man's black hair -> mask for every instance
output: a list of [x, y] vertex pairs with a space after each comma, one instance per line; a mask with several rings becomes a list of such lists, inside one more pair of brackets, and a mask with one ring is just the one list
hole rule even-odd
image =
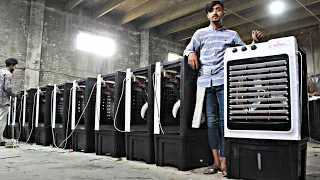
[[225, 11], [223, 3], [220, 1], [212, 1], [208, 3], [205, 8], [205, 11], [208, 15], [209, 11], [210, 13], [212, 9], [215, 5], [220, 4], [222, 7], [224, 11]]
[[17, 60], [13, 58], [10, 58], [5, 60], [6, 66], [7, 67], [11, 66], [12, 64], [14, 66], [18, 64], [18, 60]]

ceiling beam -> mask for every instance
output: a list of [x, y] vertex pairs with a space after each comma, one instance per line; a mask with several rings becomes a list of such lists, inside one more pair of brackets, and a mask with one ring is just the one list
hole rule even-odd
[[[266, 35], [279, 33], [277, 28], [273, 28], [279, 26], [279, 30], [282, 25], [295, 23], [301, 20], [301, 19], [305, 19], [311, 16], [311, 20], [312, 18], [316, 19], [316, 18], [312, 16], [309, 12], [302, 8], [300, 8], [297, 14], [297, 10], [292, 10], [285, 13], [280, 17], [282, 18], [273, 18], [263, 19], [255, 22], [259, 24], [264, 26], [260, 27], [254, 24], [249, 24], [247, 25], [245, 30], [244, 28], [240, 26], [234, 29], [239, 33], [237, 34], [245, 34], [249, 31], [256, 29], [261, 30]], [[320, 14], [320, 3], [306, 7], [316, 15]], [[318, 23], [320, 24], [319, 20]], [[265, 28], [262, 27], [267, 27]]]
[[66, 5], [65, 8], [66, 11], [70, 11], [71, 10], [81, 3], [83, 0], [69, 0]]
[[[208, 22], [208, 19], [204, 12], [200, 12], [193, 15], [187, 17], [178, 21], [174, 22], [160, 28], [159, 29], [160, 36], [163, 36], [177, 32], [182, 30], [191, 28], [205, 23]], [[227, 10], [226, 18], [227, 20], [230, 14], [228, 11], [237, 13], [244, 10], [261, 5], [262, 4], [269, 2], [271, 0], [253, 0], [255, 1], [249, 0], [244, 0], [238, 1], [234, 0], [224, 4], [224, 5]]]
[[[234, 16], [233, 18], [229, 18], [224, 21], [223, 23], [226, 27], [230, 28], [234, 27], [248, 23], [248, 21], [246, 20], [252, 21], [256, 21], [260, 19], [266, 18], [271, 16], [269, 9], [264, 6], [265, 7], [260, 8], [256, 8], [249, 11], [245, 11], [241, 13], [235, 13], [244, 18], [237, 17], [239, 16]], [[288, 0], [284, 1], [284, 2], [286, 5], [286, 12], [283, 13], [285, 16], [288, 11], [289, 11], [301, 8], [300, 3], [299, 5], [296, 1]], [[305, 6], [309, 6], [320, 2], [320, 0], [298, 0]], [[281, 14], [280, 20], [281, 19], [283, 18]]]
[[[282, 25], [277, 25], [270, 28], [276, 30], [278, 34], [281, 33], [294, 30], [300, 29], [311, 26], [319, 24], [319, 22], [315, 17], [311, 16], [304, 19], [301, 19], [297, 21], [290, 22]], [[246, 34], [242, 36], [241, 35], [241, 39], [244, 41], [247, 41], [251, 40], [251, 32]], [[265, 37], [276, 34], [271, 32], [266, 32], [265, 34], [264, 32]], [[266, 41], [266, 40], [267, 39], [263, 40]]]
[[[249, 11], [245, 11], [241, 13], [236, 13], [242, 17], [251, 21], [256, 21], [260, 19], [265, 18], [270, 16], [270, 13], [268, 12], [268, 8], [263, 7], [261, 8], [256, 8]], [[232, 16], [228, 16], [223, 22], [224, 26], [228, 28], [232, 28], [238, 26], [248, 23], [249, 22], [237, 16], [233, 15]], [[174, 40], [177, 41], [182, 41], [191, 38], [194, 33], [198, 28], [192, 28], [188, 30], [183, 32], [176, 35], [175, 36]], [[290, 11], [286, 11], [284, 16], [288, 17], [287, 13], [293, 13], [293, 16], [299, 16], [300, 10], [298, 14], [295, 10], [302, 7], [299, 5], [294, 1], [288, 1], [286, 8]], [[315, 4], [320, 2], [320, 0], [299, 0], [303, 5], [312, 7]], [[301, 10], [304, 12], [302, 16], [301, 14], [301, 18], [304, 18], [306, 14], [304, 9]], [[259, 22], [256, 22], [264, 26], [263, 22]], [[271, 17], [272, 21], [277, 19]], [[311, 14], [307, 15], [311, 17]], [[282, 17], [278, 19], [283, 19]]]
[[94, 18], [96, 19], [104, 15], [112, 10], [121, 4], [124, 0], [110, 0], [105, 3], [99, 8], [98, 8], [94, 14]]
[[121, 23], [124, 24], [129, 22], [147, 13], [160, 6], [170, 1], [168, 0], [159, 0], [155, 1], [149, 0], [134, 8], [130, 10], [125, 13], [121, 20]]
[[137, 28], [140, 30], [149, 29], [159, 25], [167, 22], [185, 15], [199, 10], [204, 8], [208, 2], [208, 0], [191, 0], [193, 1], [188, 1], [185, 3], [180, 5], [180, 6], [168, 9], [169, 10], [164, 11], [159, 14], [152, 17], [148, 19]]

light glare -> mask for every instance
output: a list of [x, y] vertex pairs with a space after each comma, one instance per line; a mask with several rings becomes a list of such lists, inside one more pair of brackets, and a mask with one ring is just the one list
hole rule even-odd
[[169, 52], [168, 55], [168, 61], [172, 61], [177, 60], [180, 58], [182, 58], [182, 56], [177, 53], [171, 52]]
[[106, 37], [98, 36], [91, 34], [83, 32], [79, 32], [77, 38], [77, 49], [88, 52], [91, 52], [100, 55], [100, 56], [109, 57], [115, 54], [115, 42], [111, 39]]
[[280, 14], [284, 11], [285, 7], [284, 3], [281, 1], [275, 1], [271, 3], [269, 7], [270, 13], [274, 15]]

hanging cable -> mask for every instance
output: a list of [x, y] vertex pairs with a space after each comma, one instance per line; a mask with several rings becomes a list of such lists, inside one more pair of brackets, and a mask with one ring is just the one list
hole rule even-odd
[[34, 112], [36, 101], [36, 97], [39, 95], [36, 93], [35, 92], [33, 104], [32, 115], [31, 122], [32, 120], [31, 124], [32, 122], [31, 132], [30, 130], [29, 136], [26, 141], [27, 144], [28, 142], [29, 141], [33, 131], [34, 127]]
[[152, 77], [153, 79], [154, 93], [156, 104], [157, 109], [158, 113], [158, 117], [159, 127], [163, 135], [164, 134], [165, 134], [162, 127], [160, 119], [160, 109], [158, 103], [156, 92], [157, 92], [156, 79], [159, 74], [153, 73]]
[[117, 128], [116, 123], [117, 114], [121, 103], [122, 98], [124, 91], [124, 85], [127, 80], [126, 77], [124, 80], [123, 78], [122, 89], [122, 90], [120, 98], [118, 102], [118, 104], [114, 118], [114, 128], [118, 131], [124, 133], [127, 131], [123, 131]]

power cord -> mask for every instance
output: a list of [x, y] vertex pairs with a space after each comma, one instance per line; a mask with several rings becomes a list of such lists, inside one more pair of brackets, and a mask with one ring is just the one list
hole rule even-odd
[[164, 134], [165, 134], [162, 127], [160, 119], [160, 110], [158, 102], [156, 93], [157, 91], [156, 80], [156, 76], [159, 76], [159, 74], [153, 73], [152, 77], [153, 79], [154, 93], [156, 104], [157, 109], [158, 113], [158, 117], [159, 127], [163, 135]]
[[34, 95], [34, 99], [32, 112], [32, 116], [31, 120], [32, 122], [32, 126], [31, 130], [29, 134], [29, 138], [28, 136], [26, 143], [28, 143], [28, 141], [29, 141], [33, 131], [34, 125], [34, 111], [36, 102], [36, 98], [38, 94], [36, 92]]
[[121, 102], [125, 87], [124, 89], [124, 86], [125, 82], [129, 80], [125, 78], [123, 81], [122, 86], [122, 90], [120, 98], [118, 104], [114, 118], [114, 128], [118, 131], [122, 133], [125, 133], [126, 131], [119, 130], [116, 126], [116, 121], [117, 115]]
[[52, 91], [51, 94], [51, 110], [50, 108], [51, 116], [51, 130], [53, 139], [53, 143], [54, 147], [58, 148], [55, 142], [55, 137], [54, 132], [53, 128], [54, 130], [53, 125], [53, 93], [56, 91]]

